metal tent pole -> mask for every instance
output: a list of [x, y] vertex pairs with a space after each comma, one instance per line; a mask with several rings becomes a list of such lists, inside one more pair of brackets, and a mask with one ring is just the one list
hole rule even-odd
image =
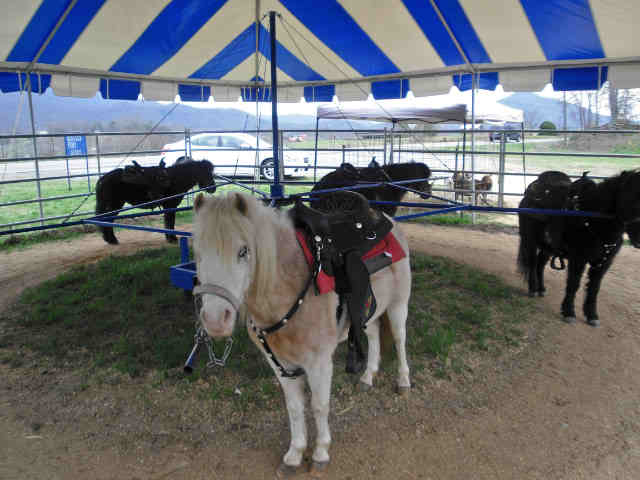
[[[473, 205], [477, 206], [476, 190], [475, 185], [475, 116], [475, 99], [477, 84], [477, 76], [474, 72], [472, 75], [472, 116], [471, 139], [471, 186]], [[476, 215], [475, 210], [472, 214], [472, 224], [475, 224], [476, 219]]]
[[42, 219], [44, 218], [42, 197], [41, 192], [41, 188], [38, 153], [35, 126], [32, 98], [31, 74], [27, 71], [26, 75], [27, 89], [29, 106], [31, 125], [33, 149], [34, 153], [37, 191], [37, 200], [38, 198], [41, 225], [45, 225]]
[[317, 170], [318, 150], [318, 146], [319, 124], [319, 119], [317, 116], [316, 120], [315, 137], [315, 141], [314, 162], [314, 183], [318, 182], [317, 181]]
[[272, 115], [273, 143], [274, 177], [274, 181], [271, 187], [271, 198], [279, 198], [283, 197], [283, 186], [280, 182], [281, 172], [280, 173], [279, 137], [277, 103], [277, 69], [276, 46], [276, 11], [269, 11], [270, 38], [271, 70], [271, 93]]

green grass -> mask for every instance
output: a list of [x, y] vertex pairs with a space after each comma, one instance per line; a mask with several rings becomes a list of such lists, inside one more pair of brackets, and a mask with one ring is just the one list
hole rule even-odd
[[[22, 364], [22, 357], [14, 354], [26, 348], [35, 353], [40, 360], [48, 359], [56, 365], [83, 365], [93, 372], [114, 369], [133, 377], [153, 373], [162, 378], [180, 370], [193, 344], [194, 320], [192, 301], [169, 283], [169, 266], [178, 263], [179, 253], [175, 246], [148, 250], [126, 257], [113, 256], [96, 263], [76, 268], [26, 291], [4, 320], [8, 327], [0, 337], [0, 353], [4, 363], [17, 367]], [[413, 286], [407, 337], [411, 363], [422, 369], [435, 359], [442, 363], [436, 374], [446, 373], [449, 364], [454, 370], [465, 367], [465, 352], [476, 351], [499, 353], [503, 347], [517, 344], [522, 333], [516, 325], [525, 318], [530, 306], [527, 298], [495, 277], [463, 266], [446, 259], [416, 254], [412, 256]], [[244, 328], [238, 328], [234, 337], [234, 348], [225, 371], [236, 379], [242, 378], [252, 385], [244, 387], [253, 395], [269, 395], [273, 392], [269, 382], [261, 384], [261, 379], [271, 378], [272, 374], [258, 349], [251, 345]], [[219, 378], [211, 396], [227, 395], [233, 389], [224, 376]], [[206, 374], [202, 357], [190, 381]]]

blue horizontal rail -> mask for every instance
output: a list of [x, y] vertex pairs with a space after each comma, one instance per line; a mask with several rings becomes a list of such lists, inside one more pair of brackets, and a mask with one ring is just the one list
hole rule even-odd
[[135, 230], [146, 231], [154, 233], [160, 233], [186, 237], [193, 236], [191, 232], [182, 231], [178, 230], [172, 230], [152, 227], [148, 227], [135, 225], [123, 224], [112, 222], [107, 222], [95, 220], [88, 219], [83, 221], [83, 223], [90, 224], [107, 227], [115, 227]]

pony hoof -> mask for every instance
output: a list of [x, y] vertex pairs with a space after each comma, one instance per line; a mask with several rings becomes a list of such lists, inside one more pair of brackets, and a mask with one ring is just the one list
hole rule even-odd
[[276, 470], [276, 478], [281, 479], [285, 479], [292, 478], [302, 471], [301, 466], [294, 466], [288, 465], [284, 463], [281, 463]]
[[372, 390], [372, 385], [360, 381], [358, 384], [358, 389], [362, 392], [367, 392]]
[[408, 396], [410, 391], [410, 387], [404, 386], [397, 386], [396, 390], [397, 394], [398, 394], [403, 397], [407, 397]]
[[576, 323], [576, 317], [574, 316], [564, 316], [563, 319], [563, 321], [569, 324], [573, 324]]
[[544, 297], [545, 295], [545, 291], [539, 291], [538, 294], [539, 297]]
[[593, 327], [598, 327], [600, 326], [600, 322], [599, 319], [595, 318], [591, 318], [593, 319], [587, 319], [587, 324]]
[[323, 462], [312, 461], [310, 467], [309, 472], [311, 477], [318, 478], [322, 477], [326, 474], [329, 465], [329, 461]]
[[528, 291], [528, 296], [532, 298], [536, 297], [536, 292], [534, 292], [530, 291], [529, 293]]

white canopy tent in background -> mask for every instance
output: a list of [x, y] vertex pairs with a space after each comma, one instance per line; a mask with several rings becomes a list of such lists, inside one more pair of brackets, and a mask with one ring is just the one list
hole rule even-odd
[[[410, 102], [399, 100], [367, 101], [342, 103], [337, 102], [319, 105], [317, 109], [317, 119], [346, 119], [397, 122], [414, 122], [421, 121], [427, 123], [460, 122], [472, 122], [472, 111], [471, 98], [459, 98], [463, 103], [452, 101], [450, 95], [442, 95], [425, 98], [414, 99]], [[523, 111], [481, 97], [475, 99], [475, 122], [523, 122]]]

